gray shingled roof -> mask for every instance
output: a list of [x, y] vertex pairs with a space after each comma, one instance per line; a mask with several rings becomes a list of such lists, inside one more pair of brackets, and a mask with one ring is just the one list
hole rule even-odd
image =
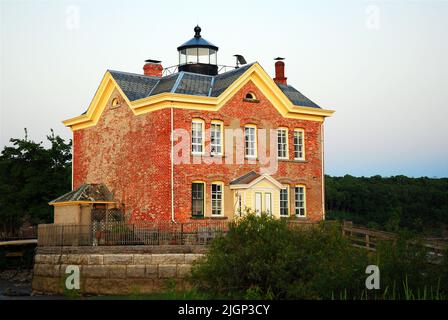
[[[162, 77], [154, 77], [117, 71], [109, 70], [112, 76], [131, 102], [133, 101], [162, 93], [171, 92], [175, 93], [202, 96], [217, 97], [222, 93], [244, 73], [254, 64], [252, 63], [230, 71], [213, 76], [192, 73], [183, 71], [170, 75]], [[291, 101], [295, 105], [316, 108], [320, 107], [291, 86], [278, 84], [279, 87]]]
[[113, 201], [113, 195], [104, 184], [83, 184], [78, 188], [67, 193], [50, 202], [51, 203], [69, 202], [76, 201], [89, 201], [93, 202], [100, 201]]
[[253, 171], [250, 171], [242, 176], [230, 182], [230, 185], [247, 184], [251, 183], [253, 181], [259, 177], [261, 175]]

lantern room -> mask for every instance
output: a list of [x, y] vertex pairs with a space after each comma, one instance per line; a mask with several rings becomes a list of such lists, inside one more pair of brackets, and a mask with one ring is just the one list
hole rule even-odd
[[188, 41], [177, 48], [179, 55], [179, 71], [183, 71], [203, 74], [208, 75], [215, 75], [218, 73], [217, 56], [218, 47], [201, 37], [201, 28], [197, 25], [194, 29], [195, 34], [193, 38]]

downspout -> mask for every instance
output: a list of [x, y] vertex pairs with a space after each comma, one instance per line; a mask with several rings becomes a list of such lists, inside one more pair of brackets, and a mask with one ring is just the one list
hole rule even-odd
[[176, 223], [174, 213], [174, 113], [172, 103], [171, 101], [171, 106], [170, 110], [171, 116], [170, 114], [171, 128], [171, 139], [170, 137], [171, 143], [171, 149], [170, 153], [171, 161], [170, 165], [171, 167], [171, 177], [170, 181], [171, 185], [171, 219], [173, 223]]
[[71, 167], [71, 190], [75, 189], [74, 188], [74, 142], [75, 144], [74, 136], [74, 132], [72, 129], [72, 139], [71, 154], [72, 158]]
[[322, 207], [323, 219], [324, 221], [326, 217], [325, 206], [325, 185], [324, 166], [324, 122], [322, 122], [321, 127], [321, 166], [322, 174], [321, 172], [322, 178]]

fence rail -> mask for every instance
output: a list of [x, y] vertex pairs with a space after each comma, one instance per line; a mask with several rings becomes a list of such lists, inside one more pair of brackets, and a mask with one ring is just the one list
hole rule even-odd
[[137, 222], [133, 223], [117, 222], [100, 223], [95, 222], [91, 225], [69, 225], [47, 224], [39, 225], [38, 232], [38, 246], [93, 246], [128, 245], [205, 245], [210, 243], [212, 239], [225, 233], [228, 229], [228, 223], [220, 221], [197, 222], [179, 223], [175, 224], [170, 222]]
[[[354, 246], [373, 251], [376, 250], [378, 243], [382, 241], [395, 241], [397, 238], [397, 234], [393, 233], [376, 230], [354, 225], [351, 221], [344, 221], [342, 227], [342, 231], [344, 235], [348, 237]], [[422, 240], [422, 245], [429, 249], [429, 254], [435, 259], [433, 260], [438, 260], [445, 253], [448, 248], [448, 242], [443, 240], [437, 240], [435, 239], [427, 238]]]
[[[100, 246], [123, 245], [206, 245], [219, 235], [224, 235], [229, 229], [229, 221], [214, 221], [206, 220], [195, 222], [180, 223], [164, 222], [136, 222], [132, 223], [120, 222], [95, 222], [91, 225], [72, 225], [42, 224], [38, 226], [38, 246]], [[352, 242], [353, 246], [369, 250], [376, 250], [378, 243], [387, 240], [393, 241], [398, 238], [396, 234], [353, 225], [353, 222], [345, 221], [342, 225], [342, 233]], [[436, 257], [440, 257], [448, 247], [448, 242], [431, 239], [424, 239], [423, 244]], [[289, 221], [288, 225], [295, 229], [308, 229], [319, 225], [313, 222]]]

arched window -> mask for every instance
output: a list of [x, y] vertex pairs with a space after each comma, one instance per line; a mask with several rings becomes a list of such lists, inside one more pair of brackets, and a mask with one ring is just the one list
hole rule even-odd
[[245, 95], [245, 99], [248, 100], [255, 100], [253, 101], [257, 100], [255, 94], [253, 92], [249, 92]]

